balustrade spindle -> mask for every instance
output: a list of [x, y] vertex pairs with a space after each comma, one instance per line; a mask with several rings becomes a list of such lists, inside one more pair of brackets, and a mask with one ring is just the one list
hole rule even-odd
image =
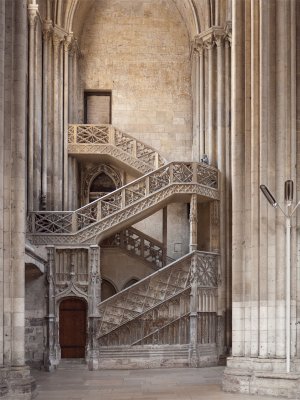
[[103, 202], [99, 201], [97, 203], [97, 213], [96, 217], [97, 221], [100, 221], [102, 217], [102, 203]]
[[159, 167], [159, 155], [156, 151], [155, 153], [155, 169], [158, 169]]
[[137, 142], [138, 141], [134, 140], [132, 142], [132, 155], [135, 159], [137, 156]]
[[197, 179], [198, 167], [198, 163], [194, 162], [192, 164], [192, 181], [193, 183], [197, 183]]
[[72, 228], [72, 233], [76, 233], [78, 230], [78, 221], [77, 214], [74, 212], [72, 215], [72, 225], [71, 230]]
[[109, 126], [109, 131], [108, 129], [109, 135], [109, 143], [113, 145], [115, 145], [116, 141], [115, 140], [115, 128], [113, 126]]

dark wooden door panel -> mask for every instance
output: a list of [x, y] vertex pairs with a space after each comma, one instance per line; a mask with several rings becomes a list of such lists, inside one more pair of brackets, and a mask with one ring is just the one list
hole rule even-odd
[[86, 304], [82, 300], [76, 299], [67, 299], [61, 302], [60, 309], [59, 328], [60, 338], [61, 354], [62, 358], [82, 358], [85, 356], [86, 336]]

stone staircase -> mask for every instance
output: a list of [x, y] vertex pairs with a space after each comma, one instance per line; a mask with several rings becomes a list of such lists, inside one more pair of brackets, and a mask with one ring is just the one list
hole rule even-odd
[[[157, 271], [133, 285], [104, 301], [99, 303], [99, 288], [100, 276], [97, 271], [97, 256], [90, 256], [91, 269], [87, 287], [78, 289], [77, 275], [72, 269], [70, 282], [63, 282], [64, 286], [57, 292], [60, 297], [67, 293], [79, 293], [83, 298], [87, 294], [92, 299], [89, 305], [89, 342], [87, 348], [87, 358], [90, 369], [106, 368], [170, 366], [195, 366], [217, 364], [217, 302], [218, 254], [195, 251], [167, 265], [167, 258], [161, 243], [130, 226], [145, 218], [174, 201], [189, 203], [192, 195], [197, 195], [199, 202], [219, 200], [218, 181], [218, 170], [206, 164], [193, 162], [174, 162], [166, 163], [156, 150], [109, 125], [69, 125], [68, 151], [70, 155], [100, 154], [114, 159], [117, 163], [144, 175], [130, 183], [74, 211], [39, 211], [29, 213], [27, 238], [35, 245], [49, 245], [74, 248], [89, 245], [92, 253], [100, 242], [118, 246], [130, 254], [152, 264]], [[52, 248], [49, 264], [53, 270], [55, 256]], [[55, 329], [55, 320], [50, 328]], [[55, 308], [53, 298], [51, 307]]]
[[[201, 351], [198, 360], [206, 365], [217, 363], [216, 346], [217, 316], [217, 292], [218, 254], [195, 251], [172, 263], [101, 303], [97, 307], [97, 315], [93, 315], [93, 340], [89, 348], [97, 359], [97, 368], [142, 367], [147, 368], [160, 365], [171, 366], [184, 366], [189, 364], [191, 331], [191, 297], [193, 293], [196, 298], [197, 308], [196, 317], [196, 327], [198, 347]], [[191, 291], [193, 284], [196, 289], [196, 293]]]
[[91, 203], [74, 211], [42, 211], [28, 213], [28, 238], [35, 245], [63, 245], [83, 243], [88, 244], [96, 244], [106, 235], [110, 235], [147, 217], [176, 199], [188, 203], [191, 194], [197, 194], [204, 201], [219, 200], [218, 185], [218, 170], [202, 163], [172, 162], [152, 172], [151, 172]]
[[167, 256], [164, 248], [163, 243], [147, 235], [135, 228], [130, 227], [112, 236], [101, 242], [101, 249], [110, 248], [120, 248], [129, 255], [139, 259], [151, 266], [153, 269], [157, 270], [174, 261], [175, 260]]
[[111, 125], [74, 125], [69, 125], [68, 134], [68, 153], [73, 156], [82, 155], [89, 155], [100, 154], [111, 158], [123, 165], [126, 169], [133, 170], [140, 174], [144, 174], [154, 170], [162, 166], [166, 163], [165, 159], [153, 148], [116, 128]]

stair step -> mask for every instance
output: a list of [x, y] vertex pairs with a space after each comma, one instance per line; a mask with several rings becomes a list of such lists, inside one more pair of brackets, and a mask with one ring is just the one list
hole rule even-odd
[[87, 369], [87, 365], [85, 359], [81, 358], [64, 358], [62, 359], [61, 359], [59, 364], [58, 367], [60, 369], [72, 369], [70, 370], [77, 369], [82, 370]]

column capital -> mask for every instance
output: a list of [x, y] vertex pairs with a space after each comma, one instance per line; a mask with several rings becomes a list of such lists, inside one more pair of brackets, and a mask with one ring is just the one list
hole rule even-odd
[[53, 24], [51, 20], [44, 20], [43, 23], [42, 30], [43, 34], [43, 38], [44, 40], [48, 40], [51, 36], [53, 32]]
[[28, 16], [29, 26], [34, 27], [36, 26], [37, 19], [38, 13], [38, 5], [36, 4], [29, 4], [27, 8], [28, 14]]
[[197, 35], [192, 42], [192, 49], [193, 53], [199, 53], [199, 54], [203, 52], [204, 48], [203, 42], [202, 38], [199, 37], [199, 35]]
[[203, 49], [210, 50], [215, 46], [220, 46], [224, 44], [224, 39], [228, 36], [228, 32], [229, 26], [225, 28], [224, 28], [217, 26], [213, 26], [207, 30], [203, 32], [202, 32], [198, 35], [196, 35], [193, 42], [195, 47], [197, 48], [197, 51], [202, 51]]
[[73, 47], [73, 42], [74, 40], [73, 33], [69, 33], [69, 34], [65, 36], [63, 43], [64, 47], [64, 51], [67, 52], [71, 52]]

